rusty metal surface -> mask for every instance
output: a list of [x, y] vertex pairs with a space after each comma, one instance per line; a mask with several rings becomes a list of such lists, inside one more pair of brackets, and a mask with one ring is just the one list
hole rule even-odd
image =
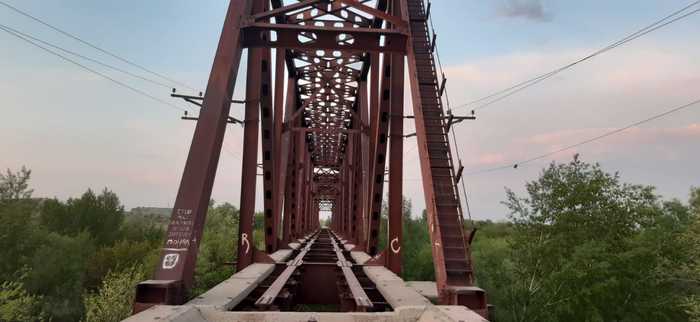
[[[187, 290], [192, 286], [196, 259], [210, 197], [229, 113], [231, 97], [235, 86], [241, 53], [239, 26], [245, 15], [249, 14], [251, 6], [249, 0], [232, 0], [229, 5], [210, 76], [202, 104], [202, 109], [195, 130], [168, 228], [166, 238], [154, 276], [160, 283], [140, 284], [137, 290], [137, 299], [133, 305], [136, 312], [158, 303], [178, 304], [183, 302]], [[170, 291], [162, 292], [163, 286]], [[169, 281], [176, 281], [172, 285]]]
[[[486, 310], [486, 293], [472, 291], [474, 281], [470, 250], [471, 239], [464, 231], [461, 206], [456, 184], [461, 178], [461, 170], [455, 170], [448, 135], [451, 126], [463, 119], [444, 115], [441, 97], [445, 80], [439, 83], [433, 58], [434, 38], [429, 37], [423, 0], [231, 0], [204, 98], [176, 95], [201, 106], [197, 124], [155, 279], [137, 287], [137, 311], [157, 303], [182, 304], [192, 284], [197, 253], [227, 122], [231, 121], [229, 110], [242, 50], [247, 49], [246, 98], [244, 103], [243, 146], [239, 226], [236, 264], [239, 271], [255, 263], [275, 263], [268, 255], [302, 238], [317, 236], [294, 254], [296, 260], [287, 265], [279, 263], [242, 306], [258, 310], [294, 309], [294, 305], [307, 303], [337, 306], [339, 310], [362, 311], [391, 309], [375, 286], [346, 254], [346, 242], [374, 257], [367, 265], [384, 265], [397, 274], [401, 273], [403, 167], [404, 77], [408, 74], [416, 132], [436, 277], [436, 287], [441, 303], [466, 305], [483, 315]], [[259, 250], [253, 245], [255, 198], [262, 195], [265, 250]], [[386, 249], [378, 249], [381, 211], [388, 172], [388, 224]], [[329, 213], [332, 232], [321, 227], [320, 213]], [[262, 168], [262, 192], [256, 191], [257, 167]]]
[[272, 306], [274, 302], [280, 294], [284, 287], [295, 272], [303, 263], [303, 259], [310, 249], [316, 240], [316, 237], [312, 237], [308, 242], [303, 245], [303, 247], [296, 257], [288, 262], [287, 266], [284, 270], [275, 280], [265, 292], [255, 303], [256, 306], [261, 307], [268, 307]]

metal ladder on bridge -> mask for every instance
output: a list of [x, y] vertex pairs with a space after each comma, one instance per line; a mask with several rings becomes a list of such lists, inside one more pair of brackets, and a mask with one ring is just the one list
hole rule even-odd
[[410, 27], [415, 58], [422, 105], [423, 119], [425, 126], [430, 168], [433, 179], [434, 197], [437, 210], [437, 217], [444, 251], [447, 285], [464, 286], [472, 285], [473, 279], [472, 267], [466, 243], [460, 200], [456, 183], [449, 139], [441, 97], [441, 86], [438, 81], [427, 22], [423, 0], [408, 0]]
[[[485, 292], [474, 285], [474, 277], [469, 246], [473, 233], [466, 237], [461, 206], [448, 134], [450, 129], [445, 123], [441, 97], [444, 83], [439, 84], [433, 53], [434, 48], [428, 30], [428, 19], [424, 5], [424, 0], [407, 0], [409, 15], [409, 25], [411, 33], [416, 76], [420, 100], [420, 108], [413, 108], [422, 115], [416, 115], [415, 121], [425, 129], [424, 143], [426, 144], [427, 160], [421, 160], [422, 168], [429, 171], [432, 178], [433, 199], [435, 206], [434, 224], [439, 236], [439, 245], [433, 240], [442, 251], [444, 260], [444, 285], [438, 280], [438, 289], [441, 300], [445, 304], [453, 304], [465, 305], [484, 317], [488, 317], [488, 306]], [[432, 237], [436, 231], [431, 231]], [[422, 163], [427, 161], [427, 166]], [[434, 259], [439, 262], [439, 257]], [[436, 268], [442, 270], [442, 266]]]

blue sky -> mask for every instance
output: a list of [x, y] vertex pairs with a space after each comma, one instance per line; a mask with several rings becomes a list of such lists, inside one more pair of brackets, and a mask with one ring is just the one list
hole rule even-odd
[[[118, 193], [127, 206], [172, 206], [194, 125], [179, 120], [180, 112], [119, 87], [0, 32], [0, 94], [0, 168], [17, 168], [25, 165], [34, 170], [33, 184], [37, 195], [62, 198], [78, 195], [89, 187], [100, 189], [106, 186]], [[456, 129], [466, 171], [492, 167], [544, 153], [697, 99], [700, 92], [700, 14], [696, 14], [572, 69], [541, 84], [479, 112], [479, 120], [459, 125]], [[583, 56], [686, 5], [690, 1], [560, 1], [512, 0], [487, 1], [433, 0], [433, 15], [438, 34], [438, 44], [448, 77], [448, 88], [452, 103], [460, 104], [552, 69]], [[228, 1], [67, 1], [3, 0], [83, 38], [159, 72], [202, 89], [205, 85]], [[621, 134], [520, 168], [467, 178], [474, 218], [504, 218], [508, 214], [501, 204], [506, 186], [520, 193], [525, 182], [535, 178], [542, 167], [552, 160], [565, 161], [578, 151], [586, 161], [600, 162], [606, 170], [621, 172], [624, 181], [657, 186], [660, 195], [685, 199], [690, 185], [700, 185], [700, 106]], [[214, 199], [239, 204], [240, 174], [241, 128], [233, 125], [228, 131], [213, 195]], [[0, 6], [0, 22], [70, 49], [115, 64], [120, 63]], [[407, 175], [405, 192], [414, 202], [414, 213], [423, 208], [413, 140], [406, 141]], [[166, 89], [114, 73], [120, 79], [169, 101]], [[243, 81], [234, 95], [240, 97]], [[233, 114], [243, 114], [234, 107]]]

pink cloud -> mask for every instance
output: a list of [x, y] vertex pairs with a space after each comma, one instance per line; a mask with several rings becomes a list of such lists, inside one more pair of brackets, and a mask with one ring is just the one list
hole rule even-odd
[[481, 166], [499, 164], [506, 162], [507, 162], [506, 155], [502, 153], [486, 153], [480, 155], [475, 163], [477, 165], [483, 165]]
[[[692, 123], [684, 126], [657, 128], [632, 128], [612, 136], [572, 149], [561, 152], [551, 156], [547, 159], [557, 160], [564, 156], [569, 156], [581, 150], [586, 156], [594, 159], [611, 155], [616, 155], [620, 152], [638, 153], [640, 149], [647, 152], [651, 151], [656, 158], [666, 160], [677, 160], [685, 154], [678, 148], [685, 144], [695, 142], [700, 139], [700, 123]], [[477, 168], [499, 166], [529, 158], [541, 154], [555, 151], [613, 130], [613, 128], [584, 128], [580, 129], [569, 129], [535, 134], [528, 137], [514, 140], [506, 146], [500, 148], [498, 152], [490, 151], [490, 147], [477, 147], [466, 161], [465, 166]]]

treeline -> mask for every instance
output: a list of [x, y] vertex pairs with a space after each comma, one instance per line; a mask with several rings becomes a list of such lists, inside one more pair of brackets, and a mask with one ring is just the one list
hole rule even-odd
[[[606, 173], [597, 164], [588, 164], [577, 158], [566, 164], [552, 164], [543, 170], [539, 178], [527, 184], [525, 197], [507, 191], [504, 204], [511, 211], [507, 221], [466, 223], [467, 229], [476, 228], [477, 234], [472, 249], [478, 285], [487, 291], [499, 322], [522, 321], [700, 321], [700, 189], [692, 189], [688, 202], [661, 199], [651, 187], [624, 183], [617, 174]], [[65, 201], [33, 198], [29, 185], [30, 171], [23, 169], [17, 172], [8, 171], [0, 176], [0, 321], [119, 321], [130, 314], [135, 283], [151, 277], [164, 237], [164, 224], [156, 216], [128, 216], [115, 194], [105, 189], [98, 194], [89, 190], [80, 197]], [[211, 201], [198, 257], [193, 297], [233, 275], [239, 210], [227, 203], [217, 204]], [[403, 247], [404, 280], [433, 280], [434, 272], [425, 212], [418, 216], [412, 215], [411, 200], [404, 200]], [[256, 244], [262, 248], [262, 214], [256, 214]], [[386, 245], [386, 233], [381, 233], [380, 246]], [[380, 229], [387, 231], [384, 219]]]
[[[29, 188], [30, 170], [23, 169], [17, 172], [8, 171], [0, 175], [0, 321], [119, 321], [130, 315], [135, 284], [150, 277], [157, 261], [164, 236], [164, 225], [153, 218], [127, 215], [117, 196], [107, 189], [97, 193], [89, 190], [79, 197], [65, 201], [33, 198]], [[234, 250], [238, 210], [230, 204], [216, 205], [212, 202], [198, 259], [194, 295], [222, 281], [233, 273], [230, 262], [234, 260]]]
[[576, 157], [568, 164], [552, 164], [542, 172], [539, 178], [526, 184], [527, 196], [518, 196], [509, 190], [504, 203], [511, 212], [508, 223], [479, 222], [476, 226], [480, 228], [473, 246], [475, 267], [479, 285], [487, 291], [499, 322], [522, 321], [700, 321], [700, 189], [693, 187], [687, 204], [677, 200], [662, 200], [654, 191], [653, 187], [623, 183], [618, 174], [605, 173], [597, 164], [587, 164]]

